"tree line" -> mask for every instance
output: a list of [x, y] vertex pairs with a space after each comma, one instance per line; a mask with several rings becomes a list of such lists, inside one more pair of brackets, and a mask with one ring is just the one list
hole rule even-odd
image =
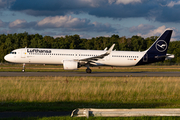
[[[144, 38], [140, 36], [133, 36], [129, 38], [124, 37], [126, 36], [120, 37], [117, 35], [113, 35], [110, 37], [98, 37], [90, 39], [84, 39], [79, 37], [81, 36], [77, 35], [68, 35], [64, 37], [59, 37], [55, 38], [50, 36], [44, 36], [37, 34], [29, 34], [26, 32], [23, 33], [13, 34], [4, 35], [6, 34], [1, 34], [0, 37], [0, 50], [1, 54], [0, 55], [0, 59], [1, 63], [5, 62], [4, 57], [5, 55], [9, 53], [13, 50], [18, 48], [22, 48], [26, 47], [31, 48], [45, 48], [66, 49], [83, 49], [98, 50], [102, 50], [108, 47], [108, 48], [114, 43], [116, 44], [114, 48], [115, 50], [128, 51], [143, 51], [149, 48], [152, 44], [158, 37], [157, 36], [153, 36], [146, 38]], [[171, 60], [165, 61], [165, 63], [178, 64], [180, 63], [180, 41], [174, 41], [170, 43], [168, 50], [169, 55], [170, 54], [174, 54], [175, 58]]]

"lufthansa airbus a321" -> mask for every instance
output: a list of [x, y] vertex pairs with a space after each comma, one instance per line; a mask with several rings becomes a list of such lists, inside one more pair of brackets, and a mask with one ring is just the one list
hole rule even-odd
[[86, 71], [87, 73], [91, 73], [90, 65], [91, 66], [134, 66], [147, 64], [162, 61], [169, 59], [174, 58], [174, 55], [168, 54], [167, 55], [167, 51], [172, 33], [172, 30], [167, 30], [146, 50], [141, 52], [137, 51], [113, 51], [115, 44], [112, 45], [109, 49], [110, 50], [86, 50], [64, 49], [52, 49], [30, 48], [22, 48], [13, 50], [13, 51], [5, 56], [4, 59], [9, 62], [16, 63], [22, 63], [23, 67], [22, 71], [24, 72], [25, 70], [24, 68], [26, 63], [41, 64], [62, 64], [65, 71], [66, 70], [75, 70], [83, 66], [87, 67]]

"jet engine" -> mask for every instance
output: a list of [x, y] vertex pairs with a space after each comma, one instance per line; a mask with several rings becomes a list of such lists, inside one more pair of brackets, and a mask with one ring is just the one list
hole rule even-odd
[[64, 70], [77, 70], [78, 68], [78, 64], [80, 64], [76, 61], [72, 60], [64, 60], [63, 62], [63, 66]]

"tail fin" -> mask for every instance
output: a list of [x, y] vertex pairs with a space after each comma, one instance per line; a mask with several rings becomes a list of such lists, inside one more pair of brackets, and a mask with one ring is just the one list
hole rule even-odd
[[147, 54], [153, 54], [162, 55], [166, 55], [170, 40], [172, 33], [173, 30], [166, 30], [152, 45], [147, 51]]
[[162, 61], [166, 60], [164, 59], [169, 55], [166, 55], [170, 40], [172, 34], [172, 30], [166, 30], [151, 46], [151, 47], [142, 53], [144, 54], [142, 58], [140, 60], [136, 65], [141, 65], [157, 62]]

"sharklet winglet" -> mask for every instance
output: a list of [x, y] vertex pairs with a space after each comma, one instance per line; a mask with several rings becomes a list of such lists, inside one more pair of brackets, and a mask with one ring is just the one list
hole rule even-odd
[[113, 44], [106, 53], [106, 54], [110, 54], [112, 51], [115, 45], [116, 44]]

